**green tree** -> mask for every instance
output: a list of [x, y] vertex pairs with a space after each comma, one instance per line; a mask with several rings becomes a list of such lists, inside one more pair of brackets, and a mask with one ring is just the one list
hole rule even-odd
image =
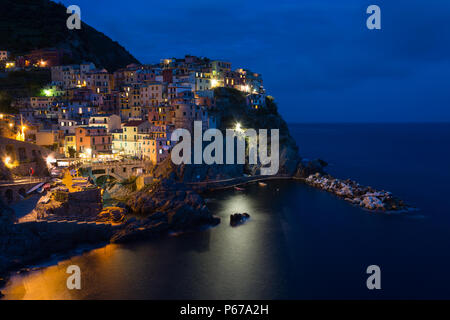
[[76, 156], [76, 151], [73, 147], [69, 147], [68, 149], [69, 157], [71, 158], [75, 158]]

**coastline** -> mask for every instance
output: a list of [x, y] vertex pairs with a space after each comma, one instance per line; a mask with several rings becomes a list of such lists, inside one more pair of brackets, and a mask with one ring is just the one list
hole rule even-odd
[[[69, 265], [79, 263], [86, 266], [95, 261], [104, 261], [105, 269], [87, 270], [86, 276], [104, 276], [97, 286], [79, 297], [84, 298], [88, 296], [109, 298], [105, 291], [117, 288], [104, 286], [103, 281], [108, 279], [109, 267], [121, 261], [125, 263], [110, 277], [119, 277], [121, 272], [138, 272], [129, 286], [135, 288], [138, 284], [138, 278], [146, 277], [146, 298], [182, 298], [191, 293], [182, 292], [170, 294], [169, 290], [175, 287], [178, 279], [172, 279], [169, 275], [175, 272], [180, 272], [179, 280], [190, 274], [203, 280], [215, 279], [214, 283], [230, 283], [230, 287], [243, 296], [258, 298], [271, 298], [270, 292], [256, 296], [248, 295], [239, 278], [233, 278], [233, 271], [243, 277], [249, 274], [245, 269], [238, 269], [233, 262], [245, 253], [252, 254], [256, 261], [264, 261], [264, 269], [254, 279], [266, 279], [268, 268], [276, 268], [274, 279], [282, 276], [282, 269], [294, 265], [304, 271], [308, 278], [317, 276], [316, 270], [336, 251], [347, 257], [342, 264], [337, 264], [335, 275], [353, 265], [366, 262], [366, 251], [371, 250], [381, 264], [391, 263], [394, 270], [402, 270], [403, 263], [413, 261], [418, 254], [425, 256], [430, 249], [417, 235], [426, 230], [425, 234], [430, 234], [429, 245], [445, 238], [438, 228], [442, 221], [432, 212], [444, 206], [439, 200], [443, 195], [434, 191], [424, 194], [430, 200], [420, 201], [420, 192], [409, 192], [413, 187], [405, 184], [400, 164], [390, 169], [373, 166], [381, 161], [376, 158], [358, 171], [348, 159], [350, 155], [338, 160], [340, 153], [334, 157], [328, 156], [331, 165], [326, 170], [336, 177], [347, 177], [353, 174], [358, 181], [381, 190], [383, 187], [420, 208], [421, 212], [412, 214], [375, 212], [351, 205], [342, 198], [304, 184], [301, 178], [267, 181], [268, 187], [264, 188], [255, 183], [244, 186], [245, 192], [235, 191], [231, 188], [222, 192], [218, 191], [203, 195], [212, 212], [222, 217], [222, 225], [199, 232], [182, 233], [149, 241], [142, 241], [111, 247], [120, 248], [116, 256], [106, 261], [111, 252], [102, 250], [93, 257], [90, 252], [82, 256], [62, 261], [56, 266], [17, 275], [13, 272], [7, 287], [2, 290], [6, 299], [10, 299], [12, 285], [16, 288], [22, 284], [41, 284], [44, 275], [52, 274], [63, 280], [65, 268]], [[317, 287], [326, 288], [326, 281], [332, 281], [331, 276], [318, 283], [311, 281], [281, 296], [287, 298], [312, 298], [310, 291]], [[175, 264], [187, 259], [194, 265], [203, 265], [202, 270], [172, 267], [163, 278], [156, 279], [140, 266], [151, 264], [156, 275], [163, 266]], [[190, 280], [184, 280], [196, 289], [195, 298], [210, 296], [226, 299], [231, 296], [229, 292], [216, 292]], [[249, 212], [252, 218], [244, 226], [232, 229], [228, 227], [228, 215], [233, 212]], [[387, 297], [404, 294], [407, 298], [421, 296], [419, 290], [414, 291], [412, 287], [400, 288], [403, 284], [400, 279], [399, 287], [386, 292]], [[325, 250], [325, 254], [310, 266], [303, 266], [304, 257], [314, 258], [317, 249]], [[342, 297], [342, 293], [337, 289], [342, 281], [331, 282], [332, 293], [320, 297]], [[423, 262], [407, 276], [413, 276], [427, 265]], [[365, 294], [350, 288], [343, 296]], [[168, 291], [160, 294], [156, 288], [162, 285], [169, 286]], [[443, 242], [438, 251], [432, 251], [437, 258], [447, 244]], [[385, 256], [387, 249], [400, 253], [395, 257]], [[260, 258], [261, 252], [257, 249], [267, 247], [266, 258]], [[228, 264], [221, 266], [219, 260], [226, 254]], [[120, 298], [128, 295], [113, 293], [109, 297]], [[444, 186], [445, 179], [439, 178], [437, 186]], [[284, 254], [289, 253], [294, 256], [294, 261], [290, 261]], [[302, 282], [306, 276], [297, 275], [293, 277]], [[219, 278], [214, 278], [214, 272], [225, 274]], [[369, 172], [365, 171], [369, 164], [375, 168]], [[429, 287], [438, 283], [432, 278]], [[404, 147], [398, 153], [408, 154]], [[284, 244], [283, 235], [287, 237], [288, 244]], [[262, 290], [257, 284], [253, 284], [257, 290]], [[49, 293], [55, 286], [48, 286]], [[412, 171], [408, 165], [404, 171]], [[417, 182], [429, 181], [418, 178]], [[283, 206], [270, 206], [275, 203]], [[280, 186], [280, 193], [275, 190]], [[236, 249], [236, 244], [243, 245]], [[301, 240], [308, 241], [303, 245]], [[317, 146], [317, 154], [321, 149]], [[406, 231], [399, 234], [400, 229]]]
[[[256, 183], [284, 180], [298, 181], [316, 189], [331, 193], [355, 206], [371, 212], [397, 213], [408, 212], [411, 207], [405, 204], [390, 193], [385, 191], [379, 192], [370, 187], [361, 186], [355, 182], [350, 180], [341, 181], [326, 174], [323, 169], [325, 162], [318, 160], [309, 161], [305, 160], [300, 162], [294, 175], [280, 174], [272, 176], [242, 176], [218, 180], [194, 182], [179, 182], [169, 179], [162, 179], [159, 183], [141, 191], [131, 192], [123, 207], [104, 207], [102, 213], [93, 222], [53, 221], [29, 221], [14, 224], [16, 230], [22, 228], [21, 232], [27, 234], [44, 234], [49, 241], [38, 238], [41, 243], [47, 243], [56, 238], [60, 239], [57, 246], [41, 246], [36, 250], [26, 253], [0, 274], [0, 279], [5, 278], [15, 270], [29, 269], [33, 265], [48, 261], [52, 256], [59, 255], [58, 261], [68, 259], [81, 249], [93, 247], [98, 248], [113, 243], [122, 243], [160, 238], [172, 233], [181, 233], [198, 230], [206, 226], [213, 227], [220, 223], [220, 219], [213, 216], [209, 211], [203, 197], [205, 193], [210, 192], [230, 189]], [[396, 206], [391, 211], [384, 207], [386, 195], [391, 199], [395, 199]], [[371, 201], [360, 200], [355, 202], [356, 197], [367, 199]], [[0, 285], [5, 285], [6, 281], [0, 281]], [[120, 222], [115, 221], [118, 217]], [[118, 213], [113, 212], [118, 209]]]

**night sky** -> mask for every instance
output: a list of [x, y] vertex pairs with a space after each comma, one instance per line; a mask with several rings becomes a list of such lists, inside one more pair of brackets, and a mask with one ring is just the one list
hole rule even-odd
[[[233, 68], [245, 67], [262, 74], [267, 92], [276, 98], [281, 113], [288, 122], [397, 122], [450, 121], [450, 1], [444, 0], [393, 0], [383, 1], [345, 0], [296, 0], [292, 1], [240, 0], [219, 1], [215, 0], [162, 1], [140, 0], [119, 1], [63, 0], [66, 6], [73, 4], [80, 5], [82, 20], [120, 43], [142, 63], [156, 63], [161, 58], [182, 57], [186, 54], [202, 56], [232, 62]], [[381, 30], [368, 30], [366, 26], [366, 9], [371, 3], [381, 7]]]

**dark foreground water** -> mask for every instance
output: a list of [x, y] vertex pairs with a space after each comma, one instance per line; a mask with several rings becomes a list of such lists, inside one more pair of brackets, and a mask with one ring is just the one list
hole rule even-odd
[[[332, 195], [292, 181], [270, 182], [268, 187], [248, 186], [245, 192], [229, 191], [212, 194], [208, 205], [223, 221], [218, 227], [199, 232], [172, 236], [164, 239], [128, 245], [110, 245], [32, 272], [14, 276], [5, 291], [6, 298], [89, 299], [115, 298], [152, 299], [202, 299], [345, 298], [450, 298], [450, 167], [450, 124], [378, 124], [350, 125], [291, 125], [291, 131], [301, 148], [301, 154], [310, 157], [321, 157], [330, 163], [329, 172], [338, 177], [355, 179], [362, 183], [389, 190], [422, 210], [410, 215], [373, 214], [354, 207]], [[82, 291], [66, 290], [66, 267], [73, 264], [79, 265], [82, 271]], [[366, 267], [373, 264], [381, 267], [381, 291], [369, 291], [366, 287]], [[234, 228], [228, 225], [229, 215], [235, 212], [249, 212], [252, 218], [244, 225]]]

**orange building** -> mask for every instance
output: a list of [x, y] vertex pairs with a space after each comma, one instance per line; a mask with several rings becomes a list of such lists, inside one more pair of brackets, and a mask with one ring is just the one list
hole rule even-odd
[[82, 157], [96, 157], [103, 154], [112, 154], [112, 135], [108, 133], [106, 128], [102, 127], [80, 127], [75, 130], [77, 152], [79, 152]]

